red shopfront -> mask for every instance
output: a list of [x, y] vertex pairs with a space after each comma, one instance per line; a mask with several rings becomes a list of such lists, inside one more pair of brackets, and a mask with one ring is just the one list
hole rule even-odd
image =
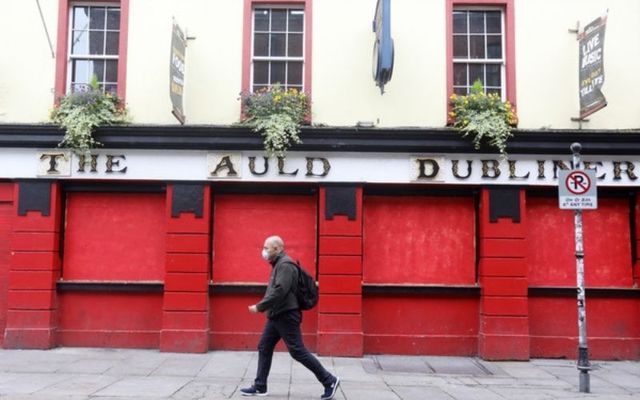
[[[259, 258], [263, 239], [270, 234], [283, 236], [289, 253], [319, 278], [321, 293], [320, 306], [304, 315], [303, 330], [307, 346], [321, 354], [356, 356], [371, 353], [402, 354], [477, 355], [487, 359], [527, 359], [531, 357], [576, 357], [577, 337], [572, 213], [558, 209], [556, 192], [549, 185], [517, 185], [420, 182], [322, 181], [320, 150], [336, 172], [342, 165], [337, 153], [309, 140], [311, 166], [302, 163], [279, 167], [281, 176], [299, 170], [298, 178], [280, 181], [252, 179], [123, 179], [123, 175], [89, 179], [27, 179], [18, 177], [0, 182], [0, 250], [0, 323], [4, 348], [46, 348], [62, 346], [157, 348], [164, 351], [199, 352], [221, 349], [255, 350], [263, 320], [245, 310], [263, 293], [270, 268]], [[640, 360], [640, 297], [637, 287], [640, 276], [637, 261], [639, 203], [631, 175], [622, 173], [631, 184], [600, 188], [599, 210], [585, 213], [588, 333], [591, 358]], [[438, 154], [428, 139], [413, 150], [405, 143], [412, 139], [400, 135], [393, 143], [404, 143], [397, 153]], [[253, 138], [242, 133], [234, 148], [254, 149]], [[127, 156], [129, 172], [136, 168], [134, 156]], [[115, 138], [109, 147], [126, 150]], [[207, 144], [212, 152], [221, 152], [219, 144]], [[527, 170], [517, 170], [510, 175], [522, 178]], [[342, 159], [359, 158], [344, 152]], [[456, 138], [463, 150], [466, 143]]]

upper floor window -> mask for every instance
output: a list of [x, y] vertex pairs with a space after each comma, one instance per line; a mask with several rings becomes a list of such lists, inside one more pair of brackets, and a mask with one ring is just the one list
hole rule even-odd
[[116, 93], [118, 80], [119, 41], [120, 33], [120, 7], [116, 5], [75, 5], [70, 8], [69, 60], [68, 77], [68, 91], [84, 90], [95, 74], [100, 87], [105, 91]]
[[305, 41], [304, 34], [305, 10], [298, 8], [270, 8], [261, 7], [253, 9], [252, 34], [251, 81], [251, 90], [255, 91], [279, 83], [285, 90], [294, 88], [302, 91], [304, 87], [304, 56], [305, 52], [304, 45]]
[[473, 83], [477, 80], [481, 81], [487, 93], [497, 93], [504, 99], [506, 98], [505, 83], [506, 79], [505, 64], [505, 27], [503, 11], [498, 9], [461, 9], [455, 8], [453, 12], [453, 92], [462, 95], [468, 94]]

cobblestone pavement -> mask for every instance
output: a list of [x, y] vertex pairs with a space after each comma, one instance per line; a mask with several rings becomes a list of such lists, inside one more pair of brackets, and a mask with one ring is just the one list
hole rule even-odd
[[[166, 399], [186, 400], [201, 399], [240, 399], [239, 389], [251, 384], [255, 374], [257, 357], [256, 352], [238, 352], [216, 351], [203, 354], [162, 353], [156, 350], [97, 349], [85, 348], [58, 348], [50, 350], [0, 350], [0, 399], [52, 399], [79, 400], [83, 399], [118, 400], [141, 399], [153, 400]], [[612, 399], [640, 399], [640, 363], [627, 361], [593, 361], [594, 367], [590, 374], [591, 393], [579, 393], [578, 388], [578, 373], [574, 361], [537, 359], [526, 362], [489, 362], [473, 358], [448, 357], [366, 356], [362, 358], [319, 357], [323, 364], [331, 371], [341, 377], [342, 382], [336, 400], [479, 400]], [[311, 373], [290, 358], [288, 353], [276, 353], [269, 381], [269, 399], [319, 399], [323, 389]]]

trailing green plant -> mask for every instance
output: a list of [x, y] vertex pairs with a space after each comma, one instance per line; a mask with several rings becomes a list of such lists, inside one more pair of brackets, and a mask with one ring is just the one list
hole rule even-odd
[[286, 90], [277, 84], [250, 94], [242, 94], [241, 99], [243, 106], [243, 116], [242, 123], [249, 125], [253, 131], [262, 135], [264, 148], [268, 155], [277, 155], [282, 156], [292, 144], [302, 143], [299, 135], [301, 126], [309, 112], [309, 101], [306, 94], [295, 89]]
[[490, 145], [497, 148], [503, 157], [507, 156], [506, 148], [508, 139], [512, 136], [512, 128], [516, 126], [518, 121], [515, 111], [509, 101], [503, 101], [497, 93], [485, 93], [481, 81], [476, 80], [472, 86], [469, 94], [462, 96], [454, 94], [450, 96], [452, 110], [449, 114], [454, 127], [465, 137], [471, 135], [474, 147], [477, 151], [484, 141]]
[[98, 83], [95, 75], [85, 90], [76, 91], [60, 98], [58, 105], [51, 112], [50, 119], [66, 131], [63, 139], [57, 146], [68, 148], [79, 154], [85, 154], [89, 149], [102, 145], [93, 136], [96, 127], [103, 125], [110, 125], [128, 122], [127, 113], [117, 97], [109, 92], [104, 93]]

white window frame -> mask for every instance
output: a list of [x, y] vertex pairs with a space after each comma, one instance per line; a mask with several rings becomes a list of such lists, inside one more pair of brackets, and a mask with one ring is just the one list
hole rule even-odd
[[[286, 5], [258, 4], [254, 4], [251, 15], [251, 56], [249, 89], [252, 93], [255, 85], [254, 78], [254, 63], [257, 61], [278, 61], [285, 62], [285, 80], [288, 79], [288, 62], [302, 62], [302, 70], [301, 91], [305, 91], [305, 73], [306, 65], [305, 61], [306, 45], [306, 14], [307, 10], [302, 6]], [[302, 47], [302, 56], [298, 57], [289, 57], [255, 56], [255, 36], [256, 32], [255, 27], [255, 12], [259, 9], [297, 11], [303, 11]], [[285, 31], [276, 31], [276, 32], [285, 34], [285, 49], [288, 49], [288, 41], [289, 31], [287, 26]], [[274, 31], [260, 31], [257, 33], [265, 33], [269, 34]], [[290, 86], [286, 82], [281, 84], [283, 88]], [[270, 76], [271, 70], [269, 65], [268, 75], [270, 81]], [[273, 85], [269, 82], [268, 87]]]
[[[77, 7], [105, 7], [118, 8], [122, 13], [122, 8], [120, 2], [75, 2], [70, 3], [68, 12], [69, 14], [68, 21], [67, 66], [66, 93], [70, 93], [72, 87], [73, 65], [73, 60], [114, 60], [119, 63], [119, 58], [120, 49], [118, 45], [118, 55], [109, 55], [105, 54], [101, 55], [89, 55], [91, 54], [81, 55], [73, 54], [74, 8]], [[107, 82], [110, 84], [115, 84], [117, 91], [118, 83], [117, 78], [115, 82]], [[122, 30], [121, 25], [117, 33], [121, 34]], [[105, 29], [102, 31], [106, 34], [107, 30], [105, 25]], [[106, 36], [105, 37], [105, 41], [104, 46], [106, 46]], [[104, 85], [101, 90], [105, 90]], [[105, 14], [105, 23], [107, 19]], [[103, 47], [103, 52], [107, 52], [105, 50]]]
[[[463, 6], [457, 6], [453, 8], [453, 14], [457, 11], [483, 11], [488, 12], [495, 11], [499, 11], [501, 16], [501, 59], [488, 59], [456, 58], [453, 54], [454, 50], [452, 49], [453, 76], [452, 85], [453, 90], [460, 87], [455, 85], [455, 63], [478, 64], [486, 64], [500, 65], [500, 70], [501, 88], [500, 92], [502, 100], [506, 99], [506, 41], [505, 21], [506, 15], [506, 11], [503, 7]], [[471, 34], [467, 32], [467, 48], [470, 53], [470, 40]], [[486, 40], [487, 36], [486, 29], [486, 20], [485, 23], [485, 33], [483, 34], [485, 39], [485, 55], [487, 46]], [[455, 36], [461, 35], [453, 32], [454, 27], [452, 21], [452, 43]], [[469, 74], [467, 68], [467, 75], [466, 79], [470, 86], [474, 83], [469, 81]], [[485, 81], [482, 82], [486, 93], [486, 68], [485, 71]], [[453, 20], [453, 15], [450, 16]]]

